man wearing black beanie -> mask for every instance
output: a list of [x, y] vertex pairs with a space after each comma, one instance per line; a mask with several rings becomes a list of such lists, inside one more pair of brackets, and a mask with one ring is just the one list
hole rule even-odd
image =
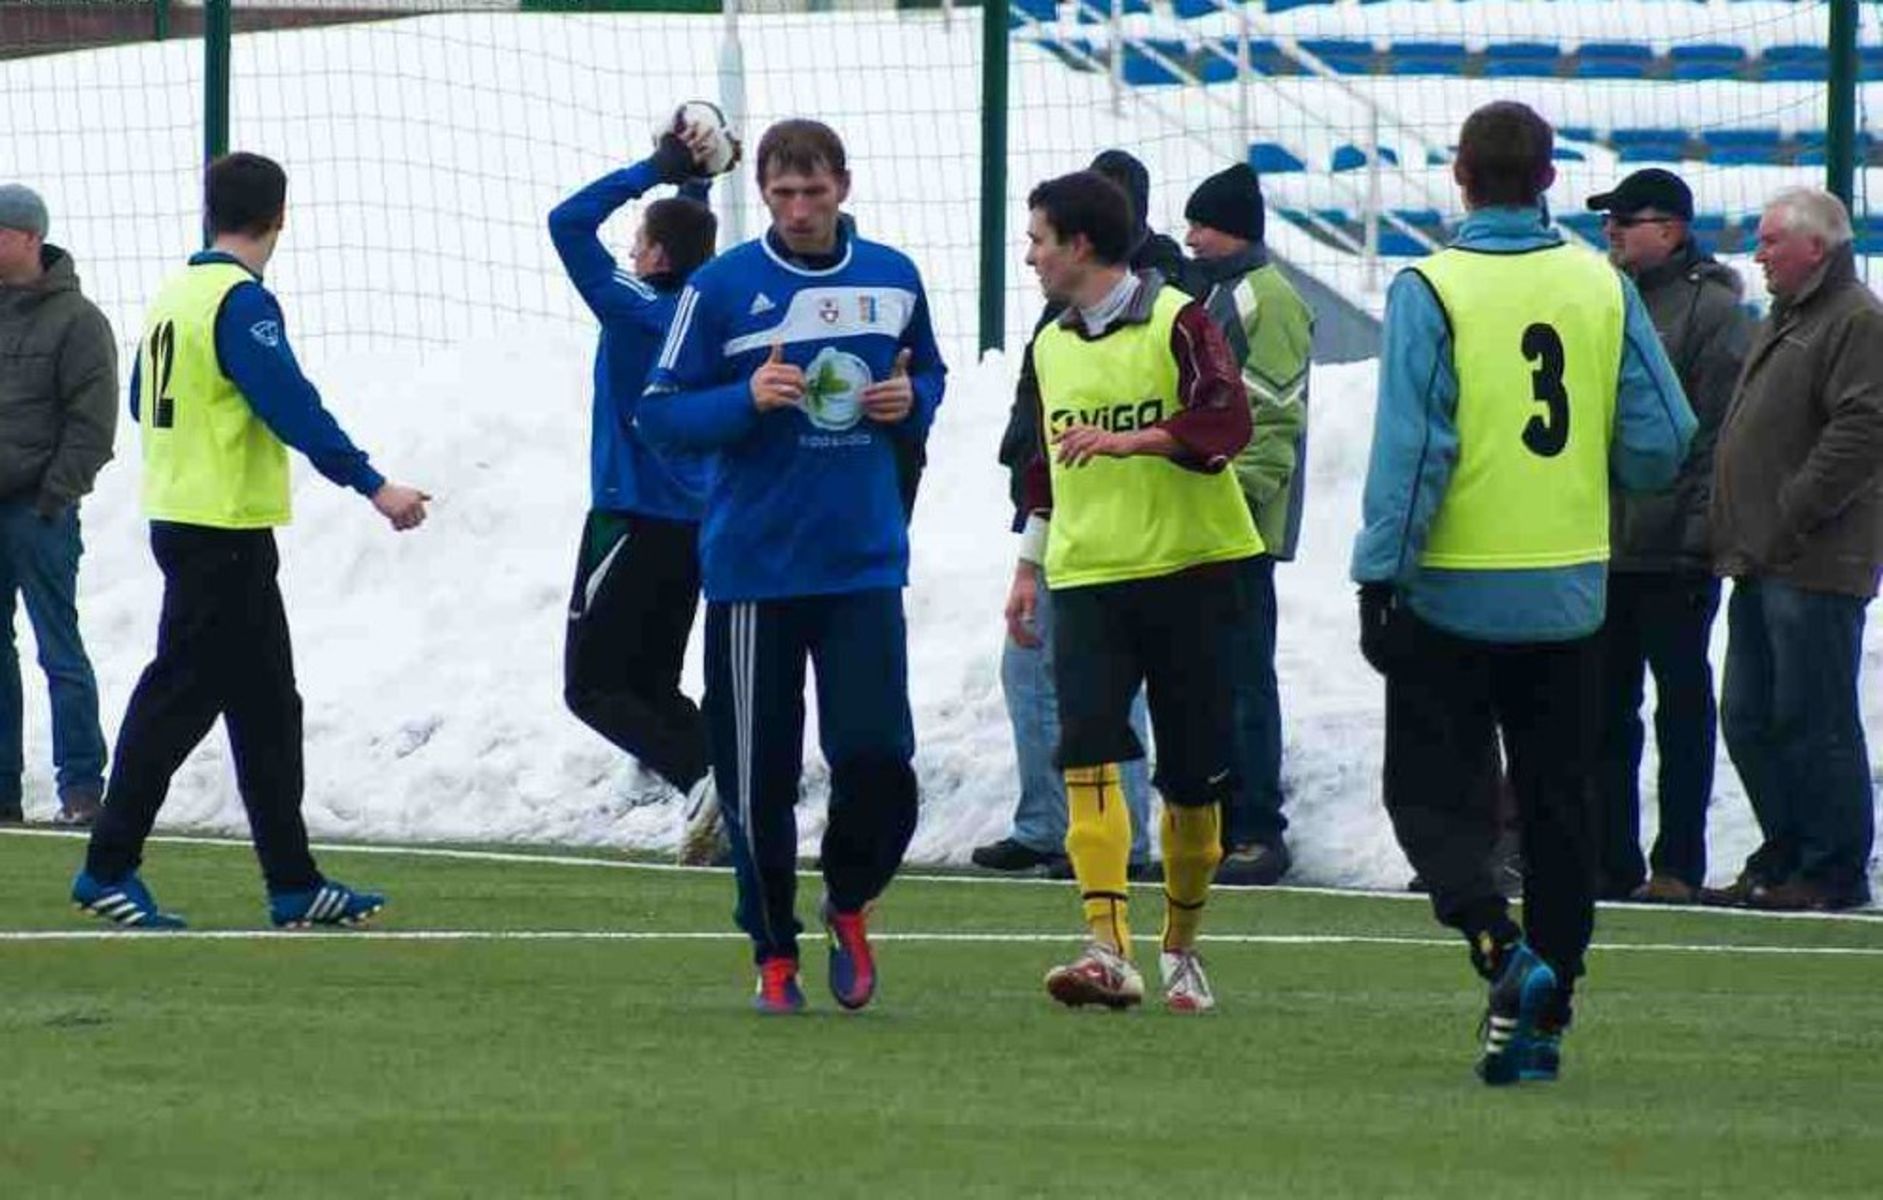
[[1237, 359], [1252, 409], [1253, 436], [1232, 465], [1265, 547], [1265, 553], [1238, 562], [1249, 603], [1242, 620], [1233, 625], [1225, 652], [1234, 680], [1234, 762], [1237, 781], [1223, 817], [1224, 858], [1217, 875], [1218, 884], [1265, 886], [1279, 881], [1292, 864], [1284, 833], [1280, 771], [1282, 748], [1281, 714], [1275, 664], [1277, 620], [1274, 566], [1293, 557], [1300, 526], [1308, 411], [1308, 380], [1313, 313], [1267, 254], [1264, 244], [1265, 209], [1257, 174], [1240, 162], [1202, 181], [1186, 203], [1187, 243], [1195, 256], [1191, 269], [1207, 309]]

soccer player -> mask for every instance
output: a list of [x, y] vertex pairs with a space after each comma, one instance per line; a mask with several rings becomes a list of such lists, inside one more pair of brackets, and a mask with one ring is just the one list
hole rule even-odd
[[[591, 183], [551, 210], [548, 223], [553, 243], [574, 285], [602, 325], [595, 360], [590, 472], [592, 505], [585, 522], [571, 597], [564, 663], [564, 699], [573, 713], [688, 799], [688, 811], [712, 809], [704, 721], [697, 706], [679, 689], [683, 660], [699, 597], [698, 531], [707, 463], [695, 454], [656, 455], [633, 427], [634, 414], [651, 365], [672, 321], [682, 285], [713, 253], [717, 229], [700, 165], [708, 136], [695, 126], [663, 133], [652, 156]], [[682, 185], [680, 195], [655, 201], [645, 209], [631, 249], [631, 271], [623, 270], [599, 238], [599, 227], [616, 211], [659, 183]], [[681, 861], [697, 865], [712, 857], [715, 821], [697, 824], [701, 836], [682, 842]]]
[[321, 874], [311, 854], [301, 812], [304, 788], [301, 701], [296, 690], [287, 620], [276, 578], [279, 558], [272, 529], [291, 519], [287, 445], [297, 448], [332, 482], [359, 491], [398, 532], [413, 529], [426, 518], [425, 493], [384, 479], [325, 409], [287, 342], [281, 306], [261, 282], [284, 226], [287, 177], [279, 165], [257, 154], [237, 153], [214, 160], [206, 170], [205, 215], [213, 243], [163, 286], [149, 309], [130, 387], [130, 415], [139, 422], [144, 464], [142, 495], [153, 552], [165, 581], [156, 657], [140, 676], [121, 726], [104, 805], [71, 895], [80, 908], [120, 925], [143, 929], [182, 928], [182, 919], [162, 911], [138, 876], [142, 849], [177, 768], [221, 715], [227, 726], [238, 784], [265, 879], [270, 918], [276, 926], [353, 925], [382, 909], [385, 897], [354, 890]]
[[[1486, 1043], [1477, 1070], [1488, 1085], [1554, 1077], [1594, 919], [1595, 808], [1591, 785], [1609, 532], [1609, 485], [1653, 489], [1673, 482], [1696, 423], [1635, 286], [1593, 251], [1567, 245], [1545, 217], [1543, 196], [1554, 180], [1551, 126], [1522, 103], [1496, 102], [1474, 111], [1463, 125], [1453, 172], [1469, 212], [1452, 245], [1397, 275], [1388, 293], [1373, 444], [1351, 574], [1360, 585], [1362, 651], [1386, 680], [1384, 798], [1400, 844], [1429, 889], [1436, 917], [1465, 935], [1473, 964], [1489, 985]], [[1525, 871], [1521, 930], [1490, 874], [1496, 805], [1482, 774], [1500, 730], [1516, 800]]]
[[1229, 464], [1251, 437], [1251, 412], [1235, 360], [1206, 309], [1153, 272], [1129, 271], [1131, 202], [1113, 182], [1088, 170], [1041, 183], [1029, 196], [1028, 256], [1046, 294], [1065, 298], [1068, 308], [1033, 341], [1043, 446], [1026, 479], [1028, 520], [1006, 608], [1010, 637], [1031, 621], [1038, 602], [1038, 561], [1055, 607], [1054, 667], [1069, 822], [1065, 841], [1092, 941], [1078, 958], [1047, 973], [1046, 988], [1060, 1003], [1125, 1007], [1142, 1001], [1143, 983], [1133, 963], [1126, 880], [1132, 822], [1120, 792], [1120, 764], [1146, 755], [1128, 720], [1132, 697], [1145, 685], [1159, 755], [1154, 781], [1165, 801], [1162, 835], [1167, 905], [1160, 960], [1168, 1007], [1199, 1013], [1215, 1005], [1194, 941], [1222, 850], [1220, 816], [1231, 787], [1231, 677], [1221, 651], [1230, 623], [1242, 617], [1238, 565], [1263, 547]]
[[772, 222], [764, 236], [734, 248], [700, 269], [689, 284], [637, 415], [637, 424], [657, 446], [717, 453], [702, 524], [701, 559], [706, 597], [706, 710], [717, 791], [732, 843], [738, 892], [737, 921], [753, 940], [761, 1013], [795, 1012], [803, 1008], [795, 912], [796, 804], [801, 773], [806, 662], [815, 666], [820, 737], [831, 778], [830, 812], [821, 852], [831, 991], [845, 1009], [867, 1005], [876, 987], [866, 910], [892, 879], [914, 830], [917, 807], [901, 590], [907, 583], [908, 543], [897, 442], [920, 448], [943, 395], [944, 375], [920, 275], [904, 254], [852, 234], [839, 220], [851, 184], [843, 142], [829, 126], [806, 119], [772, 125], [758, 144], [755, 173]]

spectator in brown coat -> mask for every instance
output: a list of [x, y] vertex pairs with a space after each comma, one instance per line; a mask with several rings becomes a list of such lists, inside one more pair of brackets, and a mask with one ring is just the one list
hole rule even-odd
[[1710, 514], [1716, 570], [1736, 581], [1728, 612], [1729, 641], [1722, 695], [1722, 730], [1761, 827], [1763, 841], [1734, 884], [1708, 898], [1774, 909], [1844, 909], [1869, 903], [1868, 867], [1874, 832], [1872, 781], [1857, 691], [1866, 605], [1877, 590], [1883, 558], [1883, 303], [1855, 276], [1850, 218], [1840, 199], [1816, 188], [1783, 189], [1767, 204], [1759, 225], [1757, 256], [1775, 302], [1758, 330], [1718, 443]]

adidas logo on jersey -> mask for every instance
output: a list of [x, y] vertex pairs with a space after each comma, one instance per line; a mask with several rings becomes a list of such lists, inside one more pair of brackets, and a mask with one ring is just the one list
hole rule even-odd
[[762, 292], [756, 295], [748, 311], [748, 315], [759, 315], [774, 309], [776, 304]]

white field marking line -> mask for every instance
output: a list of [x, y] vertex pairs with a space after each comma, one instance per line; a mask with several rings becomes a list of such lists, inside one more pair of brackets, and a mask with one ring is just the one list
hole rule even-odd
[[[744, 942], [747, 935], [736, 931], [533, 931], [429, 930], [395, 931], [347, 930], [257, 930], [145, 931], [111, 930], [0, 932], [0, 942], [132, 942], [143, 943], [205, 941], [532, 942]], [[1834, 947], [1653, 943], [1608, 943], [1592, 945], [1591, 951], [1883, 958], [1883, 947]], [[1368, 946], [1458, 948], [1459, 939], [1352, 935], [1290, 934], [1202, 934], [1200, 942], [1229, 946]], [[1005, 933], [911, 932], [874, 934], [871, 941], [943, 944], [1064, 944], [1082, 941], [1082, 933]]]
[[[346, 843], [314, 843], [310, 848], [320, 853], [401, 856], [462, 861], [548, 865], [666, 873], [710, 873], [731, 876], [731, 868], [683, 867], [673, 863], [621, 860], [582, 856], [475, 850], [425, 846]], [[1772, 912], [1750, 909], [1702, 906], [1675, 906], [1603, 900], [1599, 908], [1687, 915], [1703, 914], [1737, 919], [1877, 922], [1883, 915], [1883, 906], [1843, 912]], [[1429, 903], [1429, 898], [1421, 893], [1292, 885], [1277, 885], [1260, 888], [1219, 885], [1219, 889], [1232, 893], [1256, 892], [1404, 902]], [[1067, 888], [1072, 882], [1033, 876], [988, 875], [965, 873], [936, 875], [899, 873], [896, 878], [905, 882]], [[148, 843], [249, 849], [253, 844], [248, 839], [198, 835], [161, 835], [149, 837]], [[3, 828], [0, 836], [81, 840], [90, 837], [87, 831], [22, 828]], [[799, 878], [822, 879], [817, 871], [799, 870]], [[1139, 889], [1161, 889], [1161, 884], [1137, 883]]]

